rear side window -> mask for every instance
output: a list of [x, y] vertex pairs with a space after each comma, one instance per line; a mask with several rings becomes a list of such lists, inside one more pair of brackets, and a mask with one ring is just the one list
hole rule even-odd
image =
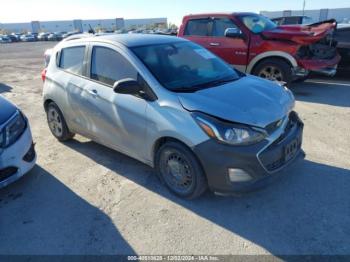
[[137, 79], [137, 72], [131, 64], [120, 54], [114, 50], [104, 47], [99, 47], [95, 46], [92, 51], [91, 72], [91, 79], [93, 79], [112, 86], [115, 82], [123, 79], [128, 78]]
[[83, 66], [85, 51], [85, 47], [83, 46], [77, 46], [79, 47], [74, 47], [62, 48], [61, 53], [59, 67], [67, 71], [77, 74], [81, 75], [83, 71]]
[[212, 20], [210, 19], [197, 19], [193, 20], [189, 20], [186, 27], [184, 34], [185, 35], [192, 36], [190, 35], [197, 36], [210, 36], [212, 29]]
[[218, 37], [224, 37], [225, 35], [225, 30], [228, 28], [234, 28], [239, 29], [232, 21], [231, 19], [227, 18], [219, 18], [214, 20], [214, 25], [213, 36]]

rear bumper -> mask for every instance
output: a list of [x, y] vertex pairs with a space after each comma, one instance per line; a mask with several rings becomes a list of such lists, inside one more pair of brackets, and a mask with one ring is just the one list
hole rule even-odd
[[34, 167], [36, 160], [36, 155], [34, 147], [31, 133], [30, 129], [28, 125], [25, 131], [19, 139], [12, 145], [8, 148], [4, 149], [0, 154], [0, 188], [4, 187], [14, 182], [20, 178], [28, 172]]
[[[207, 177], [209, 188], [213, 191], [220, 194], [243, 193], [255, 190], [268, 184], [281, 174], [281, 171], [298, 159], [305, 156], [304, 152], [301, 148], [303, 129], [303, 124], [297, 116], [294, 126], [288, 130], [283, 128], [281, 132], [275, 130], [276, 135], [271, 135], [272, 138], [250, 146], [232, 146], [221, 144], [213, 140], [209, 140], [195, 147], [194, 150], [202, 165]], [[229, 169], [237, 169], [242, 170], [251, 176], [251, 180], [244, 182], [232, 182], [229, 175]], [[298, 141], [297, 149], [291, 158], [285, 158], [285, 150], [293, 141]]]

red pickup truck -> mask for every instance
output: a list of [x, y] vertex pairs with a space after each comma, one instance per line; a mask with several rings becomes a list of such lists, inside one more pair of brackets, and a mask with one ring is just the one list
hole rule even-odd
[[336, 41], [333, 40], [333, 34], [337, 26], [336, 20], [331, 20], [305, 26], [296, 25], [290, 26], [279, 26], [266, 17], [253, 13], [232, 13], [228, 14], [222, 13], [212, 13], [208, 14], [189, 15], [184, 17], [178, 36], [188, 39], [203, 46], [220, 57], [240, 71], [252, 74], [272, 80], [285, 82], [289, 85], [292, 81], [305, 80], [311, 71], [331, 76], [335, 75], [337, 66], [340, 60], [340, 57], [336, 50]]

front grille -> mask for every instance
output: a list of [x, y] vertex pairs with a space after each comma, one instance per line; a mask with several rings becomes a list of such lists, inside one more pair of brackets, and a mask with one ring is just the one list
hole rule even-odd
[[[302, 125], [302, 122], [300, 122], [298, 116], [295, 112], [291, 112], [288, 118], [288, 122], [285, 127], [284, 131], [281, 136], [265, 149], [259, 156], [259, 158], [264, 167], [269, 171], [272, 172], [280, 168], [288, 162], [285, 157], [284, 147], [280, 145], [284, 140], [290, 133], [297, 128], [297, 125]], [[299, 149], [301, 146], [301, 139], [297, 145]]]
[[273, 144], [278, 144], [285, 139], [287, 135], [288, 135], [290, 131], [298, 122], [298, 117], [296, 112], [293, 111], [289, 114], [288, 118], [288, 122], [285, 128], [283, 133], [282, 134]]
[[13, 167], [10, 167], [0, 170], [0, 182], [4, 181], [5, 180], [13, 175], [17, 173], [18, 169], [19, 168]]
[[280, 127], [283, 122], [283, 119], [281, 119], [279, 120], [274, 122], [266, 126], [265, 129], [268, 133], [268, 134], [272, 134], [274, 132]]
[[30, 148], [26, 154], [23, 158], [24, 161], [28, 162], [32, 162], [34, 159], [36, 154], [35, 151], [35, 146], [33, 143]]
[[283, 166], [285, 161], [284, 162], [284, 158], [282, 157], [278, 159], [273, 162], [266, 165], [266, 169], [269, 171], [272, 171], [277, 169]]

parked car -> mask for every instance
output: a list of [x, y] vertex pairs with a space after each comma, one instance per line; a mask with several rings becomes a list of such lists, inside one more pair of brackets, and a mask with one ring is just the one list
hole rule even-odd
[[340, 57], [336, 50], [336, 42], [332, 40], [332, 35], [337, 24], [334, 20], [307, 26], [278, 26], [268, 18], [254, 13], [240, 13], [226, 14], [205, 14], [185, 16], [181, 25], [178, 36], [188, 39], [203, 46], [223, 59], [228, 63], [245, 73], [250, 73], [270, 80], [286, 82], [289, 85], [292, 81], [306, 78], [311, 71], [320, 73], [331, 76], [335, 75], [337, 65], [340, 61]]
[[17, 37], [13, 35], [6, 35], [11, 41], [12, 42], [18, 42], [19, 41]]
[[117, 34], [123, 34], [127, 33], [127, 30], [125, 29], [117, 29], [119, 30], [115, 30], [114, 33]]
[[38, 36], [38, 40], [41, 41], [48, 41], [48, 36], [51, 34], [47, 32], [41, 32], [43, 33], [39, 33]]
[[48, 35], [48, 41], [61, 41], [63, 39], [62, 34], [61, 34], [57, 32], [53, 33], [52, 33]]
[[0, 188], [4, 187], [17, 180], [33, 168], [36, 161], [36, 155], [29, 125], [27, 118], [24, 115], [17, 107], [0, 95], [0, 173]]
[[311, 24], [313, 23], [313, 19], [311, 17], [305, 16], [283, 16], [285, 17], [272, 18], [271, 20], [277, 24], [278, 25], [297, 25], [295, 24], [306, 25]]
[[303, 154], [301, 147], [302, 142], [303, 124], [293, 110], [295, 101], [291, 91], [276, 83], [241, 73], [201, 46], [181, 38], [167, 36], [134, 34], [136, 35], [106, 35], [62, 42], [53, 49], [51, 56], [56, 58], [50, 60], [45, 77], [43, 92], [44, 105], [50, 130], [59, 141], [67, 141], [78, 133], [106, 146], [119, 151], [154, 167], [166, 186], [173, 192], [181, 197], [192, 198], [200, 196], [208, 186], [213, 191], [222, 193], [243, 192], [260, 186]]
[[12, 42], [10, 38], [6, 35], [0, 35], [0, 43], [11, 43]]
[[21, 36], [20, 39], [21, 41], [26, 42], [35, 42], [36, 40], [35, 36], [31, 34], [25, 34]]
[[337, 29], [336, 33], [335, 34], [335, 39], [338, 43], [337, 48], [341, 56], [341, 60], [337, 68], [341, 71], [345, 71], [350, 72], [350, 24], [346, 25], [344, 25]]
[[18, 43], [19, 40], [20, 41], [21, 41], [20, 38], [22, 34], [18, 33], [12, 33], [11, 35], [15, 37], [16, 37]]

